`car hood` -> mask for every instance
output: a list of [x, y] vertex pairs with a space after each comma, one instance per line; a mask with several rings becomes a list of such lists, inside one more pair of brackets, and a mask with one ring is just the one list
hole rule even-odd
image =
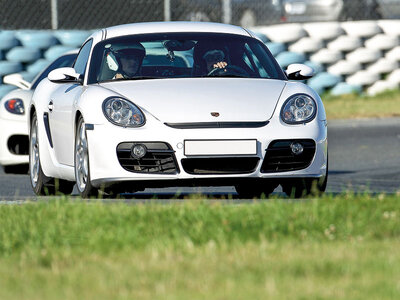
[[264, 121], [269, 120], [272, 116], [280, 96], [286, 83], [282, 80], [230, 78], [193, 78], [189, 79], [158, 79], [131, 81], [123, 81], [104, 83], [100, 85], [125, 97], [161, 121], [168, 123], [211, 122], [233, 122]]

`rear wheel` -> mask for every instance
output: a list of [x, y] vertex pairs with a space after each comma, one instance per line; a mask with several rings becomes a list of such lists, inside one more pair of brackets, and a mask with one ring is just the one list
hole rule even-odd
[[78, 190], [83, 198], [98, 197], [99, 193], [99, 190], [91, 184], [90, 176], [88, 144], [84, 121], [82, 117], [79, 117], [78, 123], [76, 131], [75, 142], [75, 161], [74, 165], [76, 182]]
[[75, 183], [67, 181], [54, 178], [48, 177], [44, 174], [41, 165], [39, 151], [38, 126], [38, 122], [37, 117], [35, 112], [32, 119], [30, 134], [29, 153], [29, 171], [31, 184], [34, 191], [36, 195], [42, 196], [59, 194], [70, 194], [72, 191]]
[[266, 198], [267, 197], [274, 191], [278, 184], [268, 181], [259, 181], [255, 182], [247, 181], [243, 181], [243, 182], [236, 185], [235, 186], [236, 191], [239, 195], [239, 197], [247, 199], [260, 198], [263, 194]]

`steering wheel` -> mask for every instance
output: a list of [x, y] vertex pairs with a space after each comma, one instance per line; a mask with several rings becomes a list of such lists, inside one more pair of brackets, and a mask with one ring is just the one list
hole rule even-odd
[[222, 68], [215, 68], [208, 73], [207, 76], [212, 77], [235, 75], [237, 75], [243, 77], [248, 77], [249, 75], [243, 68], [233, 65], [227, 65], [226, 67]]

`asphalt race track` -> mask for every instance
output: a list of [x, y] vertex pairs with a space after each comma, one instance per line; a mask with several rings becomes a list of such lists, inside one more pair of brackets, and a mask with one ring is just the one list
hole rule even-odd
[[[329, 176], [327, 192], [338, 193], [345, 191], [380, 193], [395, 193], [400, 191], [400, 118], [390, 118], [388, 119], [348, 120], [338, 121], [330, 121], [328, 125], [329, 153]], [[30, 184], [28, 175], [11, 175], [5, 174], [0, 167], [0, 200], [16, 200], [35, 199]], [[181, 196], [177, 198], [193, 193], [201, 193], [218, 198], [223, 197], [235, 196], [236, 194], [233, 187], [219, 187], [217, 188], [182, 188], [154, 189], [135, 194], [133, 199], [152, 198], [175, 198], [178, 192]], [[274, 193], [280, 193], [280, 187]]]

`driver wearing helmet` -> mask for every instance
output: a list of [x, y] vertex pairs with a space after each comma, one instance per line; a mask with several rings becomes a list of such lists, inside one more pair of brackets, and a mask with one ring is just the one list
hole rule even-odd
[[211, 50], [206, 52], [203, 56], [204, 61], [206, 62], [206, 66], [207, 70], [208, 73], [215, 69], [224, 69], [228, 64], [225, 60], [225, 55], [223, 51], [221, 50]]
[[127, 48], [117, 50], [113, 52], [117, 62], [117, 69], [113, 79], [127, 79], [132, 78], [136, 76], [141, 76], [141, 68], [143, 60], [145, 56], [145, 49], [140, 43], [136, 43], [138, 44], [131, 45]]

